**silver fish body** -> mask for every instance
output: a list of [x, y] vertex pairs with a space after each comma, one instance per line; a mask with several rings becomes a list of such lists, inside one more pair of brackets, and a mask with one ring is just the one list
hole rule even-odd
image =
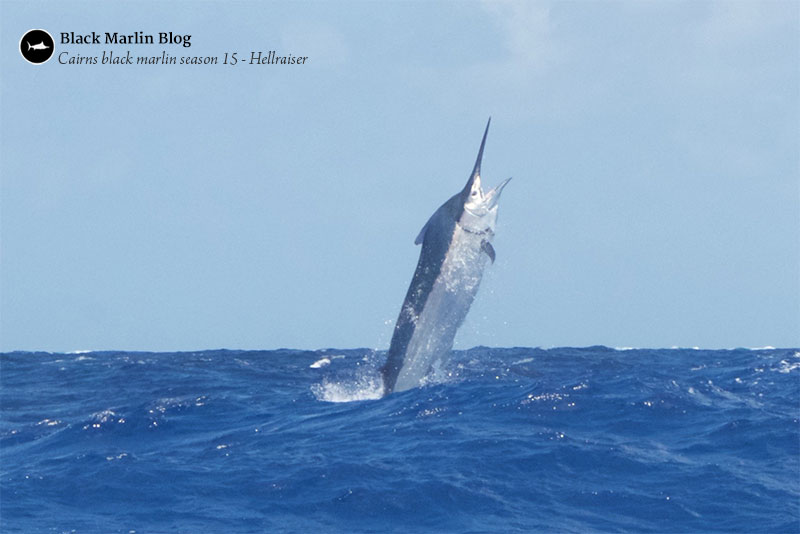
[[487, 124], [473, 171], [464, 189], [452, 197], [435, 212], [423, 228], [415, 242], [422, 245], [419, 261], [397, 320], [386, 363], [382, 369], [385, 394], [419, 386], [432, 368], [451, 352], [456, 333], [463, 322], [477, 293], [485, 267], [489, 261], [494, 261], [495, 253], [491, 244], [496, 223], [497, 203], [500, 193], [510, 178], [485, 194], [481, 188], [480, 167], [489, 124]]

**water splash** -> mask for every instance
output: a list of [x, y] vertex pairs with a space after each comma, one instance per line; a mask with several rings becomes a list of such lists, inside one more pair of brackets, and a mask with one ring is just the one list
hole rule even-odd
[[319, 401], [337, 403], [380, 399], [383, 395], [384, 388], [382, 378], [377, 374], [369, 374], [365, 373], [352, 379], [334, 380], [328, 378], [324, 378], [321, 383], [312, 385], [311, 391]]

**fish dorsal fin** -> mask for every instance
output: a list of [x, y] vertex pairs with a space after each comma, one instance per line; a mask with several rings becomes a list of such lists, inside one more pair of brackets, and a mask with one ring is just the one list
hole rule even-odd
[[433, 218], [433, 216], [431, 216], [422, 228], [416, 238], [414, 242], [415, 245], [422, 245], [427, 230], [430, 225]]

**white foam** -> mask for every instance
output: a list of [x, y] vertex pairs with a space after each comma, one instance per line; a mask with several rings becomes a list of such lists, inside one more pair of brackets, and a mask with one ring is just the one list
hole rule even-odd
[[784, 374], [788, 374], [793, 370], [800, 368], [800, 362], [791, 363], [787, 360], [780, 360], [780, 365], [777, 371]]
[[38, 425], [55, 426], [61, 423], [62, 421], [57, 419], [53, 420], [46, 418], [36, 423]]
[[112, 424], [110, 423], [124, 424], [126, 421], [124, 417], [120, 416], [111, 409], [108, 409], [92, 414], [91, 418], [92, 422], [87, 424], [82, 427], [85, 431], [91, 428], [98, 429], [102, 428], [104, 424]]
[[421, 418], [435, 416], [440, 413], [447, 411], [447, 408], [435, 407], [436, 408], [425, 409], [421, 411], [417, 414], [417, 418]]
[[326, 378], [319, 384], [312, 385], [311, 389], [316, 398], [321, 401], [337, 403], [379, 399], [383, 396], [383, 383], [379, 375], [364, 375], [351, 380], [331, 381]]
[[309, 366], [311, 368], [320, 368], [331, 364], [331, 359], [327, 357], [324, 357], [316, 361]]
[[532, 393], [528, 394], [527, 397], [519, 403], [523, 405], [543, 401], [547, 402], [552, 401], [560, 401], [569, 396], [569, 394], [560, 394], [555, 392], [553, 393], [543, 393], [536, 395]]

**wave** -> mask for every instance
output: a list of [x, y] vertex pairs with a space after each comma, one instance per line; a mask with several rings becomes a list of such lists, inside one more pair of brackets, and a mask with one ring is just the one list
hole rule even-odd
[[800, 396], [800, 349], [736, 350], [480, 347], [457, 351], [420, 387], [383, 397], [379, 370], [386, 353], [368, 349], [245, 351], [204, 351], [169, 353], [94, 352], [86, 355], [11, 353], [0, 355], [3, 382], [0, 391], [0, 484], [3, 530], [10, 532], [209, 532], [299, 531], [346, 532], [664, 532], [794, 532], [800, 523], [797, 400]]

